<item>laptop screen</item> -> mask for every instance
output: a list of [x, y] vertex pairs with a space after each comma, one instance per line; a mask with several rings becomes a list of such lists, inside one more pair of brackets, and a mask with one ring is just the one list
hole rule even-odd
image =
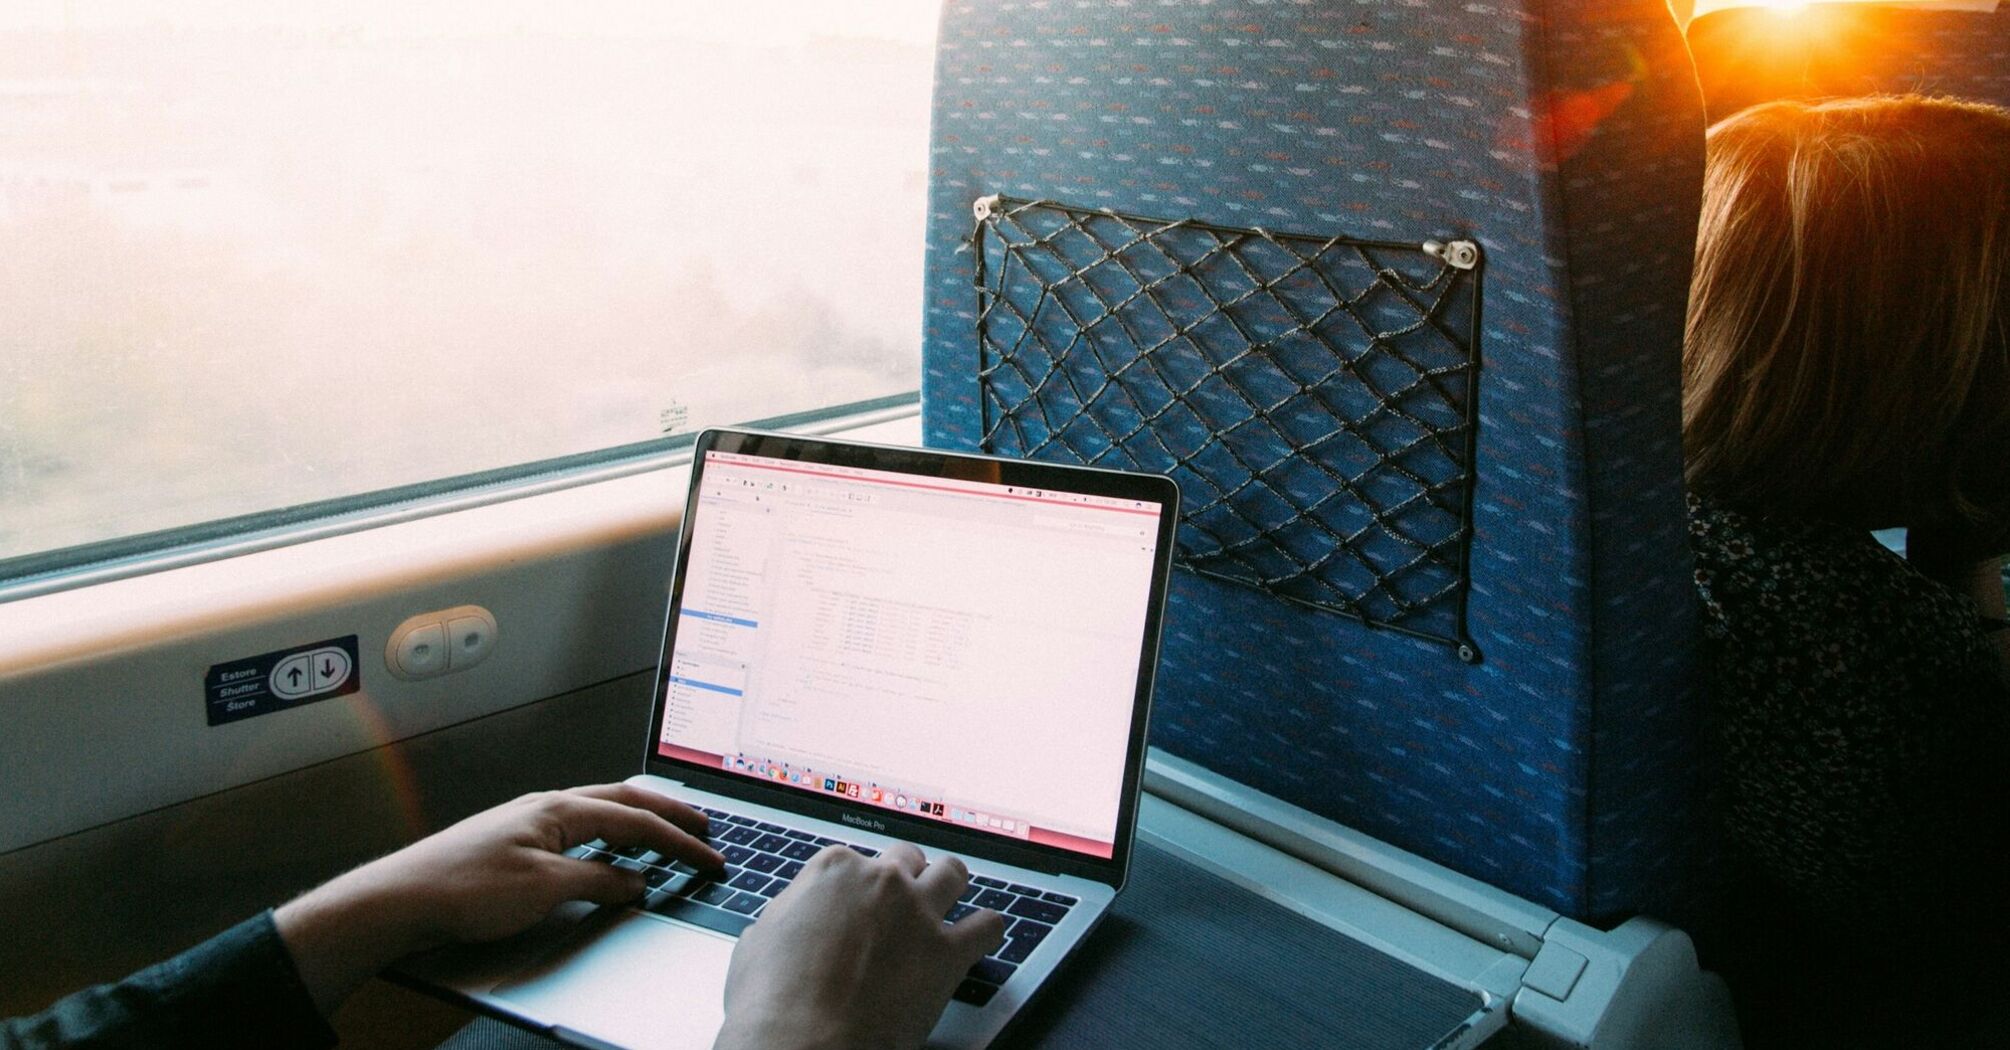
[[860, 805], [1103, 859], [1114, 852], [1163, 507], [1156, 502], [717, 451], [703, 451], [663, 689], [657, 754]]

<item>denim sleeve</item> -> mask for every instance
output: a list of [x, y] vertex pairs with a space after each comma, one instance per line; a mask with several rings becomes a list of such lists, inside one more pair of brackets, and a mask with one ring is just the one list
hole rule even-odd
[[316, 1010], [268, 910], [175, 957], [142, 970], [118, 982], [75, 992], [35, 1016], [0, 1020], [0, 1050], [41, 1050], [47, 1048], [324, 1048], [335, 1044], [336, 1036]]

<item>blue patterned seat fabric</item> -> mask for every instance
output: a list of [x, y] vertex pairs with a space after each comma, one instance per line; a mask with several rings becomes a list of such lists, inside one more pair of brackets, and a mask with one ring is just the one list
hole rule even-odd
[[1679, 351], [1703, 160], [1701, 105], [1684, 45], [1663, 0], [1540, 2], [949, 2], [943, 15], [935, 97], [924, 386], [926, 439], [937, 447], [978, 448], [983, 420], [970, 237], [973, 200], [993, 194], [1240, 227], [1406, 241], [1471, 237], [1483, 247], [1485, 270], [1468, 628], [1485, 659], [1463, 664], [1448, 647], [1282, 601], [1245, 585], [1183, 573], [1175, 579], [1151, 741], [1239, 780], [1573, 916], [1595, 920], [1660, 909], [1681, 889], [1688, 849], [1697, 712], [1690, 679], [1692, 615], [1679, 452]]
[[1909, 11], [1903, 38], [1887, 40], [1890, 46], [1880, 49], [1881, 58], [1863, 72], [1869, 90], [1884, 92], [1916, 91], [1957, 96], [2000, 105], [2010, 105], [2010, 6], [2000, 6], [1991, 12]]

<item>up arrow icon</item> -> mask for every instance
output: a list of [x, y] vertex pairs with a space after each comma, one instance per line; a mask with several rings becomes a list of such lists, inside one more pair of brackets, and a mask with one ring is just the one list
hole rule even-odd
[[271, 673], [269, 684], [272, 694], [283, 699], [300, 698], [313, 690], [312, 684], [314, 664], [312, 655], [303, 653], [287, 657], [278, 664]]

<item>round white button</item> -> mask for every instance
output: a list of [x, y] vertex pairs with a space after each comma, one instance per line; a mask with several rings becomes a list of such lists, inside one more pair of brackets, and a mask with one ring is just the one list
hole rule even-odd
[[419, 627], [405, 634], [397, 647], [396, 654], [400, 667], [405, 673], [416, 676], [431, 675], [445, 669], [448, 658], [447, 638], [444, 624], [434, 623]]

